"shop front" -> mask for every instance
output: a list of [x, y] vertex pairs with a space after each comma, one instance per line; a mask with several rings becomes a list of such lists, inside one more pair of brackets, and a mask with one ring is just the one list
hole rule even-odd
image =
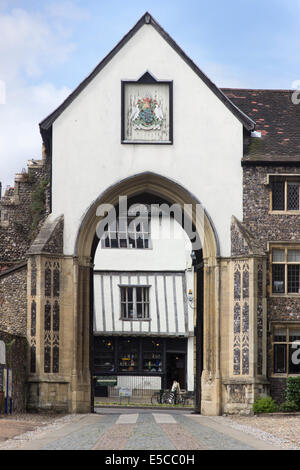
[[188, 379], [192, 380], [188, 375], [188, 338], [147, 337], [114, 337], [94, 336], [94, 389], [95, 397], [110, 397], [117, 396], [119, 388], [128, 387], [134, 396], [148, 396], [159, 390], [170, 388], [175, 379], [179, 382], [182, 389], [188, 390]]

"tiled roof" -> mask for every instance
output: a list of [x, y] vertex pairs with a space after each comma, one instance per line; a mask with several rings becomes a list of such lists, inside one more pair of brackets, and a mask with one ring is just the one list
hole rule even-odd
[[279, 162], [280, 161], [295, 161], [300, 162], [300, 105], [295, 105], [292, 101], [293, 90], [259, 90], [237, 89], [227, 89], [221, 89], [231, 101], [247, 115], [256, 122], [256, 131], [261, 132], [262, 138], [251, 138], [249, 149], [244, 157], [244, 160], [259, 160]]

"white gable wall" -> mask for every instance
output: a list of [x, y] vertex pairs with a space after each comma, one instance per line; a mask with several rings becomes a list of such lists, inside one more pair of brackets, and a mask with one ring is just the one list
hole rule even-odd
[[[53, 218], [64, 213], [64, 253], [70, 255], [74, 253], [76, 237], [83, 217], [93, 201], [110, 186], [127, 177], [146, 171], [154, 172], [178, 182], [201, 201], [214, 223], [220, 242], [222, 256], [230, 255], [230, 215], [242, 216], [242, 172], [240, 163], [243, 150], [243, 127], [238, 120], [159, 34], [151, 25], [144, 25], [53, 123], [53, 149], [52, 202]], [[159, 80], [173, 80], [174, 145], [149, 145], [121, 144], [121, 80], [134, 80], [139, 78], [147, 69]]]

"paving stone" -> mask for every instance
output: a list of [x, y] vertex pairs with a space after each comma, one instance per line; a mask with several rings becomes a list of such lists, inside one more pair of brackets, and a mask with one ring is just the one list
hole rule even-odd
[[135, 426], [134, 424], [117, 424], [117, 423], [111, 427], [102, 435], [93, 448], [93, 450], [123, 450], [132, 433]]
[[140, 414], [136, 425], [126, 445], [125, 449], [128, 450], [171, 450], [175, 450], [175, 447], [172, 443], [168, 438], [161, 427], [155, 423], [153, 416], [150, 414]]
[[190, 433], [179, 424], [160, 424], [163, 430], [166, 435], [173, 444], [177, 450], [203, 450], [207, 449], [200, 441], [195, 439], [191, 433]]
[[[255, 438], [242, 430], [238, 431], [226, 425], [226, 420], [219, 418], [191, 415], [178, 412], [168, 413], [153, 413], [149, 410], [144, 410], [139, 413], [126, 412], [120, 413], [115, 409], [110, 412], [106, 411], [101, 414], [76, 415], [63, 418], [64, 423], [56, 429], [54, 425], [49, 427], [41, 428], [40, 432], [27, 433], [26, 441], [16, 438], [7, 442], [8, 448], [14, 448], [36, 450], [121, 450], [202, 450], [206, 449], [221, 450], [277, 449], [273, 444], [262, 441], [259, 437]], [[15, 432], [23, 432], [22, 425], [19, 429], [15, 428]], [[1, 449], [5, 448], [1, 443]], [[3, 419], [2, 423], [6, 424]]]
[[168, 424], [168, 423], [172, 424], [176, 424], [176, 422], [173, 416], [169, 414], [164, 414], [160, 413], [160, 414], [153, 413], [153, 417], [154, 417], [156, 423], [160, 424], [164, 424], [164, 423]]
[[117, 419], [118, 415], [105, 415], [98, 423], [85, 425], [80, 429], [75, 432], [73, 432], [63, 438], [56, 441], [51, 442], [50, 444], [43, 448], [43, 450], [88, 450], [93, 448], [96, 442], [97, 442], [101, 435], [105, 434], [108, 429], [114, 424]]
[[137, 414], [121, 414], [117, 420], [116, 424], [135, 424], [137, 421], [139, 415]]
[[213, 429], [203, 425], [186, 416], [182, 415], [176, 416], [176, 420], [196, 438], [196, 440], [201, 442], [202, 444], [210, 450], [253, 450], [254, 448], [228, 436]]

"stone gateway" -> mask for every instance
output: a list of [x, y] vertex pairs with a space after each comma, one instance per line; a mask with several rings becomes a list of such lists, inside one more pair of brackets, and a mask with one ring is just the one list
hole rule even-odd
[[[220, 89], [198, 68], [150, 14], [146, 13], [61, 105], [39, 124], [44, 148], [42, 159], [28, 162], [28, 172], [16, 175], [14, 188], [9, 188], [1, 199], [0, 284], [0, 331], [27, 337], [27, 405], [29, 409], [53, 409], [71, 412], [90, 412], [95, 392], [110, 396], [116, 388], [131, 390], [133, 396], [146, 389], [149, 393], [171, 387], [174, 380], [195, 396], [196, 411], [209, 416], [225, 413], [250, 413], [255, 396], [271, 394], [277, 401], [284, 401], [286, 377], [300, 373], [300, 365], [292, 358], [297, 356], [297, 342], [300, 338], [300, 240], [299, 203], [300, 167], [299, 106], [293, 104], [290, 91]], [[118, 217], [103, 225], [102, 237], [98, 237], [99, 225], [109, 213]], [[127, 197], [128, 212], [122, 211], [122, 197]]]

